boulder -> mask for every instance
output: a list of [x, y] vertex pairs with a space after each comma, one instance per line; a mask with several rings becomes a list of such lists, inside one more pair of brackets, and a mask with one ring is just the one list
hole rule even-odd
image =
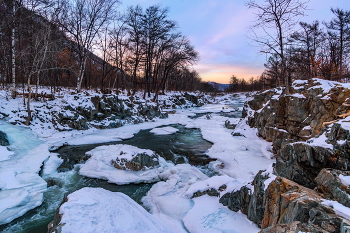
[[226, 120], [224, 125], [226, 125], [224, 126], [228, 129], [235, 129], [237, 125], [238, 124], [230, 124], [232, 123], [228, 120]]
[[134, 155], [133, 155], [133, 159], [129, 160], [127, 158], [123, 158], [122, 155], [123, 155], [121, 151], [121, 157], [122, 158], [118, 157], [116, 159], [111, 161], [111, 163], [115, 168], [123, 170], [139, 171], [143, 169], [152, 168], [153, 168], [159, 165], [158, 156], [157, 154], [150, 155], [146, 153], [141, 153]]
[[198, 191], [193, 194], [191, 198], [195, 198], [198, 197], [205, 195], [218, 197], [220, 196], [220, 192], [217, 190], [213, 188], [203, 191]]
[[197, 96], [186, 93], [185, 92], [184, 96], [186, 99], [187, 100], [198, 106], [202, 106], [200, 105], [199, 104], [198, 98]]
[[340, 232], [344, 226], [349, 224], [348, 220], [336, 214], [334, 210], [330, 207], [322, 204], [322, 197], [315, 191], [307, 188], [287, 179], [278, 176], [274, 181], [270, 183], [266, 192], [264, 217], [262, 221], [262, 229], [263, 229], [280, 224], [285, 224], [289, 225], [296, 221], [307, 224], [311, 224], [327, 232]]
[[350, 171], [343, 171], [332, 169], [322, 169], [320, 173], [318, 175], [315, 180], [317, 184], [317, 190], [323, 194], [327, 199], [331, 199], [336, 201], [340, 203], [345, 206], [350, 208], [350, 189], [348, 185], [343, 183], [339, 176], [341, 175], [346, 176], [350, 176]]

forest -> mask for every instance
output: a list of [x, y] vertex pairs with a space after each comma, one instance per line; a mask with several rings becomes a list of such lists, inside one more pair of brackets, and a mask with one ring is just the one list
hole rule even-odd
[[[40, 85], [50, 86], [53, 94], [61, 86], [74, 88], [79, 93], [82, 88], [97, 89], [109, 94], [112, 90], [125, 90], [131, 95], [141, 89], [145, 96], [155, 92], [155, 98], [167, 90], [171, 90], [215, 92], [220, 91], [208, 82], [203, 82], [199, 74], [192, 66], [201, 59], [190, 40], [179, 31], [179, 25], [169, 18], [169, 9], [160, 5], [150, 6], [144, 9], [139, 5], [129, 6], [123, 14], [120, 10], [121, 1], [115, 0], [109, 1], [105, 0], [0, 0], [0, 15], [6, 16], [0, 21], [0, 82], [2, 86], [11, 87], [13, 95], [19, 92], [37, 93]], [[350, 28], [350, 11], [331, 7], [333, 18], [325, 22], [315, 21], [308, 23], [301, 20], [307, 10], [306, 2], [298, 0], [268, 0], [260, 4], [250, 0], [246, 4], [247, 8], [255, 11], [256, 19], [250, 29], [249, 39], [259, 47], [260, 53], [266, 54], [265, 69], [261, 75], [247, 79], [240, 78], [233, 74], [230, 79], [230, 86], [225, 91], [235, 92], [263, 90], [280, 86], [288, 86], [294, 79], [309, 79], [315, 77], [336, 81], [347, 82], [349, 78]]]
[[[181, 90], [190, 91], [200, 89], [203, 84], [198, 74], [192, 67], [199, 59], [198, 53], [191, 44], [188, 38], [179, 32], [177, 23], [169, 19], [168, 15], [169, 9], [158, 5], [150, 6], [145, 9], [139, 6], [130, 6], [123, 15], [117, 10], [121, 3], [116, 0], [66, 0], [50, 1], [28, 0], [0, 0], [0, 15], [6, 16], [0, 23], [0, 81], [3, 86], [11, 86], [16, 94], [17, 88], [37, 94], [38, 85], [49, 85], [54, 92], [59, 86], [74, 87], [78, 93], [83, 88], [97, 88], [107, 93], [115, 89], [122, 89], [127, 90], [129, 94], [133, 94], [138, 90], [144, 90], [144, 96], [152, 92], [157, 94], [169, 90]], [[24, 90], [34, 85], [37, 90]]]

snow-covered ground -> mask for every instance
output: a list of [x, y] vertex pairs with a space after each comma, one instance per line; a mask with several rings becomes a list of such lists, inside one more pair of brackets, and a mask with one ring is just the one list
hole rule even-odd
[[[208, 232], [258, 232], [259, 230], [255, 225], [250, 223], [242, 214], [231, 211], [219, 204], [218, 198], [204, 196], [190, 200], [189, 193], [196, 189], [202, 190], [213, 185], [212, 179], [227, 185], [227, 191], [238, 189], [252, 181], [254, 175], [274, 162], [271, 151], [271, 144], [258, 137], [256, 129], [249, 128], [244, 120], [225, 117], [222, 112], [235, 111], [235, 105], [241, 105], [247, 99], [244, 95], [234, 98], [227, 96], [217, 97], [214, 104], [209, 104], [199, 108], [178, 109], [166, 119], [157, 119], [145, 123], [125, 125], [119, 128], [102, 130], [92, 129], [81, 131], [76, 130], [59, 132], [48, 122], [44, 125], [40, 123], [30, 126], [33, 132], [26, 128], [5, 123], [0, 124], [0, 130], [8, 134], [11, 144], [10, 149], [15, 153], [1, 156], [0, 167], [0, 224], [4, 224], [22, 215], [27, 211], [41, 204], [42, 200], [42, 195], [46, 190], [46, 183], [38, 174], [41, 166], [46, 159], [43, 175], [53, 172], [62, 161], [53, 153], [48, 152], [48, 148], [64, 145], [75, 145], [115, 141], [129, 138], [142, 129], [154, 129], [150, 132], [158, 134], [176, 133], [173, 128], [160, 126], [175, 124], [182, 124], [189, 128], [200, 128], [203, 138], [213, 143], [212, 147], [207, 151], [207, 155], [218, 160], [208, 165], [223, 178], [209, 178], [198, 169], [190, 165], [174, 165], [164, 162], [164, 166], [154, 174], [162, 180], [154, 185], [143, 200], [145, 206], [147, 206], [155, 219], [169, 226], [177, 232]], [[12, 110], [21, 107], [21, 98], [2, 103], [0, 107], [8, 109], [8, 119], [13, 119], [16, 115]], [[225, 128], [224, 123], [227, 119], [238, 126], [233, 130], [241, 136], [231, 136], [232, 130]], [[198, 113], [206, 112], [213, 112], [209, 117], [205, 115], [197, 118], [188, 118]], [[74, 98], [66, 98], [66, 101], [74, 101]], [[109, 179], [110, 182], [119, 183], [114, 179]], [[101, 171], [110, 169], [100, 167]]]

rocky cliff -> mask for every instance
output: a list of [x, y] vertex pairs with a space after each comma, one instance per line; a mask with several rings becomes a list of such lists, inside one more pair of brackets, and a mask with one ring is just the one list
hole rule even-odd
[[278, 175], [285, 177], [307, 187], [312, 188], [316, 187], [315, 178], [324, 167], [342, 170], [349, 170], [349, 156], [350, 146], [348, 139], [350, 139], [348, 118], [350, 111], [350, 89], [346, 85], [339, 83], [317, 79], [312, 79], [309, 81], [295, 81], [292, 86], [290, 95], [284, 95], [281, 90], [277, 89], [270, 90], [256, 95], [253, 99], [246, 104], [244, 113], [248, 118], [249, 126], [257, 128], [260, 136], [269, 141], [273, 142], [273, 146], [277, 161], [276, 166], [276, 171]]
[[[246, 214], [248, 218], [260, 226], [263, 233], [282, 232], [350, 232], [349, 224], [350, 202], [350, 144], [350, 85], [317, 79], [307, 81], [295, 81], [292, 86], [290, 95], [285, 95], [282, 89], [278, 88], [256, 94], [253, 99], [246, 103], [243, 113], [243, 117], [247, 117], [247, 121], [250, 126], [258, 129], [259, 136], [273, 143], [273, 149], [276, 159], [273, 171], [260, 171], [252, 182], [253, 188], [245, 187], [222, 196], [220, 202], [234, 211], [241, 211]], [[278, 176], [271, 183], [271, 178], [275, 175]]]

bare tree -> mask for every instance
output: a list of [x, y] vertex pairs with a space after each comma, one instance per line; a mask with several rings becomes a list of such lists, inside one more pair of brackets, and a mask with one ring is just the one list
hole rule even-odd
[[161, 43], [162, 41], [167, 39], [171, 34], [172, 30], [174, 30], [176, 26], [175, 22], [168, 19], [169, 8], [162, 8], [158, 5], [154, 5], [147, 8], [143, 16], [142, 20], [143, 30], [142, 32], [143, 38], [142, 42], [145, 49], [144, 58], [145, 56], [145, 90], [143, 98], [145, 98], [147, 92], [150, 98], [151, 84], [151, 80], [153, 77], [153, 66], [157, 48]]
[[142, 36], [143, 26], [142, 24], [143, 12], [142, 8], [138, 5], [137, 5], [133, 7], [129, 7], [127, 12], [125, 21], [126, 21], [128, 33], [129, 35], [129, 41], [130, 49], [134, 56], [130, 56], [128, 59], [132, 67], [131, 81], [133, 86], [132, 89], [133, 89], [133, 93], [131, 94], [135, 94], [136, 90], [136, 86], [137, 72], [139, 68], [141, 62], [142, 56]]
[[325, 39], [325, 36], [323, 32], [320, 28], [320, 25], [318, 21], [314, 21], [313, 23], [309, 24], [304, 22], [300, 22], [299, 24], [302, 30], [295, 32], [291, 35], [291, 41], [293, 44], [294, 49], [300, 52], [302, 59], [295, 65], [305, 67], [307, 72], [306, 77], [308, 78], [317, 77], [317, 64], [319, 59], [318, 56], [320, 52], [322, 43]]
[[67, 0], [61, 0], [57, 7], [58, 11], [58, 21], [59, 25], [67, 34], [70, 39], [76, 43], [74, 45], [78, 55], [79, 69], [77, 76], [77, 91], [80, 92], [86, 66], [88, 55], [93, 49], [93, 43], [101, 29], [111, 20], [115, 17], [115, 8], [119, 1], [117, 0], [75, 0], [71, 1]]
[[[285, 49], [288, 37], [296, 23], [299, 17], [304, 15], [304, 10], [306, 10], [306, 2], [301, 0], [266, 0], [261, 4], [256, 3], [254, 0], [250, 0], [246, 5], [250, 8], [256, 10], [256, 23], [251, 27], [255, 36], [251, 38], [262, 47], [261, 53], [278, 54], [281, 60], [282, 66], [282, 70], [280, 79], [284, 78], [284, 82], [286, 89], [286, 94], [289, 94], [289, 79], [286, 73], [286, 64]], [[259, 29], [263, 30], [265, 36], [257, 36], [257, 30]]]

